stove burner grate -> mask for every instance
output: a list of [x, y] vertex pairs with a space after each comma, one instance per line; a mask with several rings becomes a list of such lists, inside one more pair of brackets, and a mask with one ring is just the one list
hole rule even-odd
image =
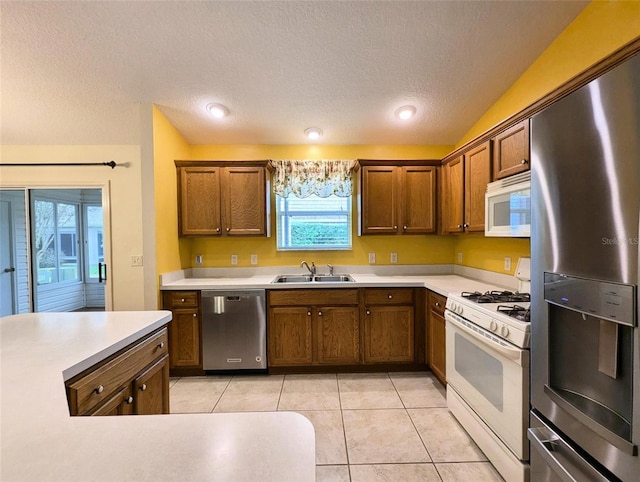
[[530, 302], [530, 296], [528, 293], [524, 293], [505, 291], [498, 291], [494, 290], [481, 293], [477, 291], [473, 292], [462, 292], [461, 296], [466, 299], [479, 303], [493, 303], [516, 302]]
[[523, 307], [518, 305], [500, 305], [497, 307], [497, 311], [520, 321], [530, 322], [530, 308]]

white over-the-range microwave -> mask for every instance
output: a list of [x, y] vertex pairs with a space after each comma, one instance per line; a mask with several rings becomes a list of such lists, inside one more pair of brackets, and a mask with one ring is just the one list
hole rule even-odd
[[531, 223], [531, 172], [527, 171], [488, 184], [485, 196], [485, 236], [504, 237], [530, 237]]

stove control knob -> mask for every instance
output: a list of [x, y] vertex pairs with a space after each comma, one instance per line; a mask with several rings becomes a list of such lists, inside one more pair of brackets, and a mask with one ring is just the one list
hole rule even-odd
[[500, 333], [503, 337], [507, 338], [509, 334], [509, 330], [507, 326], [506, 325], [502, 325], [500, 329]]
[[494, 320], [492, 320], [489, 327], [492, 332], [496, 332], [496, 331], [498, 327], [497, 322]]

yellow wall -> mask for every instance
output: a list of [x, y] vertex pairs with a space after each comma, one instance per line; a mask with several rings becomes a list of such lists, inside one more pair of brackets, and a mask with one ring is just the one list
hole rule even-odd
[[482, 116], [457, 144], [457, 148], [541, 98], [573, 77], [640, 35], [640, 1], [603, 1], [597, 0], [588, 5], [493, 106]]
[[[514, 274], [518, 258], [523, 257], [530, 257], [530, 242], [529, 238], [491, 238], [480, 235], [461, 235], [456, 237], [454, 245], [454, 251], [455, 263], [461, 265], [495, 272], [505, 274]], [[511, 270], [504, 270], [504, 257], [511, 257]], [[458, 263], [458, 254], [462, 252], [462, 262]]]

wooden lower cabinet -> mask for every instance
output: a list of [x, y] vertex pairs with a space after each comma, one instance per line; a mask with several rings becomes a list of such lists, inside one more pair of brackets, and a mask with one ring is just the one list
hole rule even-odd
[[70, 415], [105, 415], [156, 414], [169, 413], [169, 392], [168, 337], [167, 328], [165, 327], [140, 340], [103, 361], [72, 378], [65, 383], [70, 411]]
[[434, 374], [442, 384], [446, 385], [446, 322], [444, 316], [444, 311], [446, 304], [446, 297], [431, 291], [427, 293], [427, 338], [426, 342], [427, 350], [427, 363]]
[[364, 363], [399, 362], [414, 362], [414, 306], [370, 306], [366, 308], [364, 327], [365, 338], [364, 345]]
[[358, 364], [360, 360], [360, 348], [359, 311], [357, 307], [346, 306], [348, 307], [319, 307], [315, 313], [316, 317], [317, 360], [319, 364], [328, 364], [345, 365]]
[[201, 312], [200, 291], [163, 291], [163, 309], [172, 311], [172, 320], [169, 325], [169, 367], [172, 375], [194, 374], [193, 371], [202, 371]]
[[268, 358], [270, 366], [310, 365], [313, 360], [312, 337], [312, 321], [310, 308], [305, 307], [277, 307], [269, 309], [269, 325]]

